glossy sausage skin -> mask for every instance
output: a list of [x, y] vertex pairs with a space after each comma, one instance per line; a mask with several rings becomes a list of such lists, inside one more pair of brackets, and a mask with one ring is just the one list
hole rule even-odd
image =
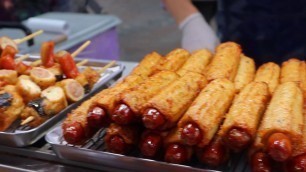
[[226, 161], [228, 157], [228, 150], [222, 143], [221, 139], [216, 139], [218, 140], [215, 140], [210, 144], [206, 147], [204, 149], [199, 155], [199, 160], [203, 163], [207, 165], [215, 167], [220, 165]]
[[87, 116], [87, 121], [89, 126], [93, 128], [97, 128], [98, 129], [104, 127], [108, 125], [110, 121], [104, 109], [98, 106], [94, 106], [89, 112]]
[[85, 139], [85, 133], [84, 129], [80, 123], [78, 122], [73, 122], [75, 123], [68, 124], [63, 127], [63, 136], [66, 141], [71, 144], [76, 144], [80, 142]]
[[306, 154], [302, 154], [302, 155], [297, 156], [292, 159], [288, 162], [286, 167], [288, 172], [293, 172], [291, 171], [298, 172], [305, 172], [306, 170]]
[[201, 131], [197, 125], [192, 123], [187, 123], [189, 124], [186, 124], [183, 128], [181, 136], [184, 143], [191, 146], [195, 145], [200, 142], [202, 138], [202, 134]]
[[106, 141], [107, 143], [106, 142], [109, 151], [114, 153], [123, 154], [127, 151], [129, 146], [127, 145], [122, 137], [118, 135], [115, 135], [110, 138], [110, 139]]
[[236, 152], [239, 152], [245, 148], [250, 144], [252, 139], [251, 137], [244, 129], [240, 128], [231, 128], [227, 133], [226, 137], [223, 137], [223, 140], [227, 146], [231, 149]]
[[162, 136], [160, 134], [151, 132], [152, 133], [145, 134], [142, 138], [139, 145], [141, 153], [146, 157], [152, 158], [156, 157], [156, 156], [160, 150], [162, 146], [163, 140]]
[[124, 104], [118, 104], [120, 105], [116, 106], [112, 114], [111, 115], [111, 119], [116, 123], [122, 125], [126, 125], [132, 123], [134, 120], [135, 122], [135, 115], [132, 111], [128, 105]]
[[149, 109], [146, 109], [143, 115], [143, 118], [142, 118], [144, 126], [147, 128], [152, 129], [157, 129], [163, 126], [163, 125], [166, 121], [166, 120], [163, 114], [161, 114], [158, 110], [151, 108], [147, 108]]
[[261, 152], [257, 152], [253, 154], [251, 158], [251, 171], [254, 172], [270, 172], [272, 171], [270, 159], [266, 153]]
[[290, 140], [289, 137], [282, 133], [274, 133], [269, 137], [267, 145], [267, 149], [268, 153], [271, 157], [273, 159], [276, 161], [284, 162], [285, 161], [291, 156], [292, 152], [292, 145]]
[[189, 159], [188, 155], [188, 151], [186, 147], [182, 145], [174, 143], [172, 144], [171, 144], [166, 148], [165, 157], [164, 155], [164, 160], [167, 162], [173, 163], [182, 164], [188, 161]]

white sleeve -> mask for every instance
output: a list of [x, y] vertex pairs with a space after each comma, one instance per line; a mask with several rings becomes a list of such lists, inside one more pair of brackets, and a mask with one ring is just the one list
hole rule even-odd
[[191, 52], [195, 50], [206, 48], [212, 51], [213, 52], [215, 48], [219, 43], [220, 42], [216, 34], [208, 24], [204, 18], [200, 13], [196, 13], [187, 17], [184, 21], [179, 24], [179, 29], [182, 30], [182, 41], [181, 43], [183, 48]]

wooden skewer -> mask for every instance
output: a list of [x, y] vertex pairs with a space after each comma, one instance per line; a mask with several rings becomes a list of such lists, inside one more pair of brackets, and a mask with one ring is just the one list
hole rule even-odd
[[87, 63], [88, 63], [88, 59], [85, 59], [76, 64], [76, 66], [82, 66]]
[[20, 39], [16, 39], [13, 41], [17, 44], [19, 44], [26, 41], [31, 39], [43, 33], [44, 31], [43, 30], [39, 30], [39, 31], [33, 33]]
[[29, 116], [29, 117], [22, 121], [21, 124], [22, 125], [28, 124], [29, 123], [33, 121], [34, 119], [34, 117], [33, 116]]
[[[71, 54], [72, 57], [74, 58], [82, 51], [92, 42], [90, 41], [86, 41], [85, 43], [81, 45], [78, 49]], [[39, 59], [31, 63], [31, 66], [37, 66], [41, 64], [41, 59]]]
[[74, 58], [88, 46], [91, 42], [89, 39], [88, 41], [87, 41], [83, 44], [75, 51], [70, 55]]
[[115, 63], [116, 65], [116, 61], [112, 61], [100, 69], [98, 71], [99, 75], [100, 74], [104, 72], [109, 68], [113, 66]]
[[15, 59], [16, 64], [17, 63], [22, 61], [28, 58], [29, 58], [29, 54], [24, 54], [26, 55], [20, 56], [20, 57]]

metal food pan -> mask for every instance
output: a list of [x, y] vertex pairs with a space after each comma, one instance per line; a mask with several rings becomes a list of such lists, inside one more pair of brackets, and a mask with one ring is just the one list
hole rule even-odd
[[105, 165], [121, 169], [135, 171], [158, 171], [160, 172], [165, 171], [186, 172], [184, 171], [207, 172], [213, 172], [224, 171], [228, 172], [245, 171], [247, 167], [245, 154], [235, 154], [231, 155], [230, 161], [223, 166], [215, 169], [205, 166], [199, 163], [195, 158], [189, 163], [185, 165], [181, 165], [164, 162], [156, 160], [146, 159], [141, 156], [136, 150], [128, 155], [123, 155], [111, 153], [105, 151], [105, 146], [103, 140], [105, 133], [105, 129], [99, 130], [93, 137], [89, 139], [82, 145], [78, 145], [78, 146], [67, 144], [67, 142], [63, 139], [61, 126], [59, 125], [53, 129], [53, 130], [46, 134], [45, 138], [47, 142], [51, 144], [53, 150], [59, 158], [66, 160], [70, 160], [85, 163], [96, 165]]
[[[109, 68], [103, 73], [102, 73], [100, 78], [96, 84], [95, 84], [93, 89], [83, 97], [80, 101], [70, 104], [66, 108], [56, 115], [55, 115], [37, 127], [33, 128], [26, 125], [24, 126], [20, 126], [20, 120], [15, 121], [6, 131], [0, 132], [0, 144], [13, 147], [23, 147], [28, 146], [34, 143], [42, 137], [56, 124], [65, 117], [67, 113], [78, 106], [82, 102], [90, 97], [102, 89], [108, 87], [121, 77], [124, 67], [121, 63], [116, 63], [113, 67]], [[91, 60], [85, 65], [97, 69], [102, 67], [106, 65], [110, 61], [96, 60]], [[32, 56], [26, 61], [33, 61], [37, 60], [38, 56]], [[78, 62], [82, 60], [77, 58], [74, 61]], [[82, 67], [79, 68], [82, 70]]]

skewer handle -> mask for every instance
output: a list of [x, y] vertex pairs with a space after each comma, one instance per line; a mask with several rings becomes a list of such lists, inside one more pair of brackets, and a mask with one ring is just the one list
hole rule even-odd
[[88, 46], [91, 42], [92, 41], [87, 40], [89, 41], [87, 41], [83, 44], [75, 51], [70, 55], [74, 58]]
[[17, 44], [19, 44], [31, 39], [43, 33], [43, 30], [39, 30], [39, 31], [33, 33], [20, 39], [16, 39], [13, 41]]
[[98, 71], [99, 75], [100, 74], [104, 72], [109, 68], [116, 64], [116, 61], [112, 61], [100, 69]]

